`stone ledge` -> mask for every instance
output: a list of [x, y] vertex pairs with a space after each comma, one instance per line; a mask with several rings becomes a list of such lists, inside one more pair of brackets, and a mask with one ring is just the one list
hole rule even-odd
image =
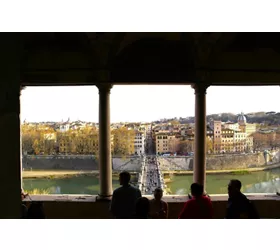
[[[28, 197], [23, 201], [28, 202], [32, 201], [53, 202], [99, 202], [96, 199], [97, 195], [30, 195], [30, 197]], [[280, 196], [277, 195], [273, 193], [266, 193], [264, 194], [246, 194], [247, 197], [251, 200], [271, 200], [280, 201]], [[168, 195], [163, 197], [163, 200], [169, 203], [180, 203], [184, 202], [188, 200], [188, 196], [176, 195]], [[211, 195], [210, 197], [213, 202], [218, 201], [227, 201], [229, 195], [225, 194], [223, 195]], [[151, 195], [143, 195], [143, 197], [148, 197], [146, 198], [151, 199], [154, 197]]]

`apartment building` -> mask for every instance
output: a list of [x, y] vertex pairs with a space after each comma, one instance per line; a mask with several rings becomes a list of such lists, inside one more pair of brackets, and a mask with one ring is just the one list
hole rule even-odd
[[253, 138], [252, 134], [256, 132], [256, 124], [248, 124], [245, 115], [242, 113], [238, 116], [237, 123], [229, 122], [223, 123], [220, 121], [210, 121], [214, 132], [213, 137], [213, 148], [214, 153], [231, 152], [244, 152], [253, 150]]
[[143, 155], [145, 152], [145, 139], [144, 132], [136, 130], [135, 130], [134, 147], [135, 155]]
[[155, 137], [156, 139], [156, 154], [169, 153], [175, 153], [178, 151], [178, 147], [180, 140], [180, 138], [174, 134], [173, 134], [161, 132], [157, 133]]

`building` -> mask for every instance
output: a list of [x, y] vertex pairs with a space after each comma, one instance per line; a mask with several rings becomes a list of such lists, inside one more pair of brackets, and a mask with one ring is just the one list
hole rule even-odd
[[69, 131], [70, 127], [70, 124], [67, 122], [63, 123], [62, 122], [59, 126], [59, 131], [61, 132], [65, 132]]
[[237, 133], [234, 130], [230, 129], [222, 129], [221, 134], [221, 149], [220, 147], [221, 152], [226, 152], [224, 153], [230, 152], [234, 152], [234, 135]]
[[247, 138], [247, 134], [243, 132], [239, 131], [234, 133], [233, 144], [234, 142], [234, 148], [233, 152], [244, 152], [246, 149]]
[[222, 149], [221, 150], [222, 144], [222, 125], [221, 121], [213, 121], [213, 152], [216, 153], [220, 153]]
[[245, 133], [249, 136], [256, 132], [256, 124], [253, 124], [247, 123], [247, 120], [243, 112], [238, 116], [237, 122], [238, 120], [239, 130], [240, 130]]
[[213, 130], [213, 148], [214, 153], [237, 152], [248, 152], [253, 150], [253, 140], [254, 140], [252, 135], [256, 132], [256, 124], [247, 123], [247, 119], [242, 112], [237, 119], [237, 123], [231, 122], [222, 123], [221, 121], [211, 121], [210, 126]]
[[144, 132], [143, 132], [136, 130], [135, 131], [134, 147], [135, 155], [143, 155], [145, 152], [145, 141]]
[[229, 122], [224, 123], [224, 128], [226, 129], [230, 129], [236, 131], [240, 130], [239, 129], [239, 124], [237, 123], [232, 122], [228, 121]]
[[155, 137], [156, 139], [156, 154], [172, 153], [176, 153], [178, 151], [179, 141], [180, 143], [180, 138], [174, 134], [160, 132], [158, 133], [157, 133]]
[[[100, 139], [104, 143], [100, 150], [100, 186], [96, 202], [87, 202], [87, 196], [79, 200], [69, 197], [69, 201], [62, 201], [53, 196], [53, 202], [47, 202], [46, 213], [49, 219], [56, 218], [92, 218], [102, 219], [111, 218], [107, 202], [98, 202], [103, 199], [107, 200], [112, 194], [111, 162], [109, 129], [110, 117], [110, 89], [112, 84], [163, 84], [192, 83], [196, 91], [195, 102], [196, 126], [197, 134], [195, 138], [197, 152], [194, 159], [194, 181], [204, 185], [206, 180], [205, 129], [206, 107], [206, 90], [209, 85], [243, 86], [248, 85], [272, 85], [279, 86], [280, 79], [279, 68], [279, 33], [209, 33], [138, 33], [128, 32], [124, 33], [100, 33], [30, 33], [26, 34], [10, 33], [2, 33], [1, 45], [3, 62], [1, 74], [4, 80], [1, 85], [2, 101], [2, 111], [6, 114], [1, 116], [1, 125], [5, 132], [2, 136], [1, 159], [2, 172], [1, 195], [2, 200], [9, 201], [6, 205], [1, 207], [1, 218], [20, 218], [22, 200], [19, 194], [22, 185], [21, 178], [21, 158], [19, 126], [20, 122], [20, 98], [20, 89], [24, 86], [32, 86], [91, 85], [98, 84], [101, 114], [99, 120], [101, 127]], [[254, 201], [261, 218], [279, 218], [280, 205], [277, 194], [268, 198], [264, 195], [256, 195]], [[224, 217], [222, 211], [227, 202], [225, 198], [220, 196], [217, 200], [213, 200], [215, 219]], [[172, 213], [178, 207], [184, 205], [175, 199], [169, 202], [171, 218], [176, 218], [178, 212]], [[33, 201], [42, 200], [41, 197], [32, 196]], [[210, 53], [203, 53], [206, 44]], [[20, 73], [20, 81], [13, 78]], [[10, 62], [20, 61], [20, 69], [16, 63]]]

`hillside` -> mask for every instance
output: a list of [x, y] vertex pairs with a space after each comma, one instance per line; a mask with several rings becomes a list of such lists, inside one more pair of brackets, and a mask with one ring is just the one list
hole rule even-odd
[[[280, 112], [269, 111], [267, 112], [251, 112], [247, 114], [245, 114], [248, 123], [263, 123], [269, 125], [267, 126], [274, 125], [280, 125]], [[237, 122], [237, 119], [239, 114], [229, 113], [222, 113], [220, 114], [215, 114], [207, 115], [207, 121], [208, 123], [211, 119], [216, 120], [220, 120], [223, 122], [231, 121], [233, 122]], [[179, 117], [181, 118], [163, 119], [160, 121], [154, 121], [154, 123], [167, 122], [178, 120], [181, 124], [194, 123], [194, 117], [189, 117], [185, 118]]]

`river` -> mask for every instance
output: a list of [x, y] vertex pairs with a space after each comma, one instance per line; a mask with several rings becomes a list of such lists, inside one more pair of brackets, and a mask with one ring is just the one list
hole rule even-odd
[[[276, 191], [280, 191], [280, 169], [275, 169], [271, 170], [242, 174], [238, 175], [236, 174], [213, 174], [207, 175], [206, 189], [209, 194], [223, 194], [227, 193], [227, 185], [230, 179], [238, 179], [243, 183], [242, 191], [246, 193], [275, 193]], [[49, 179], [45, 178], [23, 179], [23, 188], [28, 191], [36, 189], [40, 191], [45, 190], [51, 194], [87, 194], [94, 195], [98, 194], [99, 186], [99, 181], [97, 177], [91, 176], [79, 176], [75, 177], [59, 178]], [[192, 175], [173, 175], [171, 182], [167, 184], [168, 188], [171, 190], [172, 194], [186, 194], [189, 192], [189, 188], [192, 182]], [[113, 188], [115, 189], [119, 186], [117, 177], [113, 177]]]

